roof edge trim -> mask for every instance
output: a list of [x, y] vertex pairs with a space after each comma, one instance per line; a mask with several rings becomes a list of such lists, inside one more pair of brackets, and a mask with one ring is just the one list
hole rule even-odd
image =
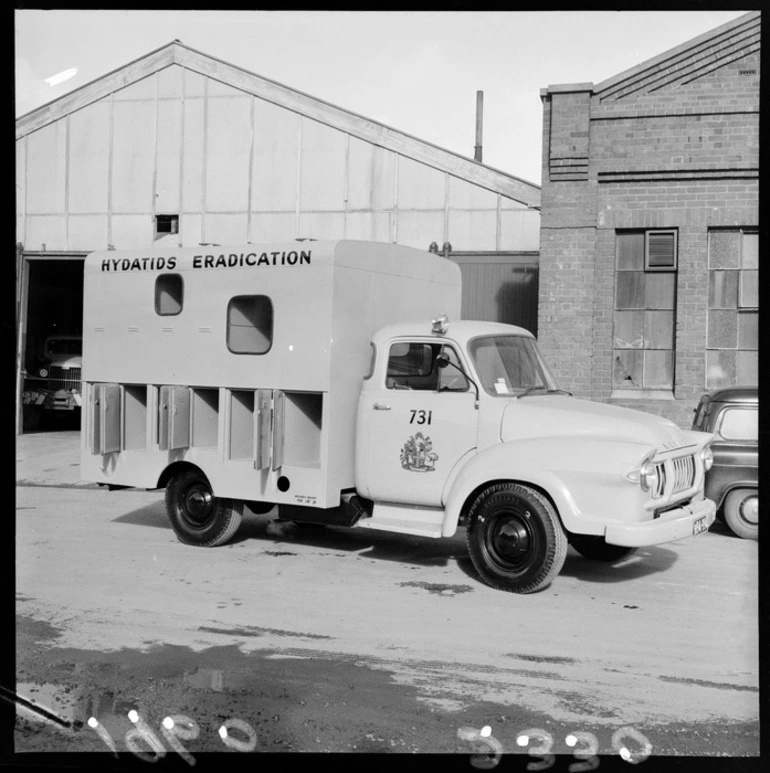
[[540, 208], [541, 186], [471, 159], [281, 84], [191, 48], [175, 40], [20, 117], [16, 121], [16, 140], [20, 139], [52, 122], [105, 97], [113, 92], [175, 64], [330, 126], [334, 128], [499, 194], [533, 209]]
[[740, 27], [758, 21], [761, 16], [761, 11], [751, 11], [731, 21], [703, 33], [615, 75], [597, 84], [594, 89], [596, 94], [607, 90], [618, 84], [658, 65], [675, 56], [685, 53], [689, 50], [696, 48], [703, 43], [735, 30]]

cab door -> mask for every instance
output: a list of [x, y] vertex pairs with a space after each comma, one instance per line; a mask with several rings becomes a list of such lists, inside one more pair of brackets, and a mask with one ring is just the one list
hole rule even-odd
[[[449, 343], [416, 339], [392, 341], [389, 347], [387, 365], [384, 375], [380, 369], [380, 381], [367, 389], [361, 409], [369, 429], [361, 488], [375, 501], [440, 506], [443, 489], [450, 473], [459, 459], [476, 446], [478, 411], [475, 406], [475, 391], [464, 375], [456, 347]], [[442, 351], [448, 355], [450, 364], [440, 368], [437, 358]]]

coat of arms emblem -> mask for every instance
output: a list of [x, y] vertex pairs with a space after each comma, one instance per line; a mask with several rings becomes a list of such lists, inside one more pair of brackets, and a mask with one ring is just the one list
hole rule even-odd
[[427, 472], [435, 470], [435, 463], [439, 457], [432, 449], [432, 442], [429, 436], [425, 436], [420, 432], [418, 432], [406, 441], [401, 450], [400, 457], [401, 466], [406, 470], [418, 472]]

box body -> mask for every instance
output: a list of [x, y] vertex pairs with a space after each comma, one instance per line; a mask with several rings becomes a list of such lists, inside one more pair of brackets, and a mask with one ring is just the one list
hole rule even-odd
[[105, 251], [88, 256], [85, 267], [83, 366], [84, 402], [81, 465], [83, 479], [113, 484], [152, 488], [162, 483], [165, 470], [174, 462], [189, 462], [203, 469], [217, 496], [326, 507], [337, 506], [341, 490], [354, 488], [355, 419], [358, 394], [372, 361], [371, 337], [379, 327], [397, 321], [425, 321], [442, 314], [460, 317], [460, 268], [442, 257], [395, 245], [349, 241], [296, 241], [285, 243], [135, 252]]

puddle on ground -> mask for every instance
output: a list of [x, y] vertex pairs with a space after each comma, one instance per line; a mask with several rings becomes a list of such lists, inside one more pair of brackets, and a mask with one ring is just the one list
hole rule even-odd
[[78, 717], [77, 705], [78, 701], [78, 694], [72, 688], [48, 683], [18, 682], [16, 688], [16, 695], [42, 710], [40, 712], [26, 706], [22, 702], [17, 702], [17, 714], [28, 717], [31, 715], [36, 718], [44, 717], [51, 719], [45, 714], [52, 714], [63, 723], [72, 724]]
[[79, 714], [81, 719], [86, 723], [92, 717], [96, 719], [102, 727], [114, 739], [122, 738], [134, 726], [129, 717], [129, 712], [140, 710], [139, 702], [134, 700], [127, 700], [110, 692], [105, 692], [100, 694], [89, 693], [81, 698]]
[[411, 587], [422, 588], [432, 594], [447, 596], [454, 596], [458, 594], [470, 592], [474, 590], [473, 586], [465, 585], [454, 585], [413, 581], [398, 583], [399, 587]]
[[[225, 687], [225, 681], [224, 672], [219, 669], [209, 669], [203, 668], [191, 673], [185, 673], [183, 680], [184, 685], [199, 689], [210, 689], [219, 692], [223, 691]], [[228, 680], [228, 687], [232, 686], [229, 678]]]

